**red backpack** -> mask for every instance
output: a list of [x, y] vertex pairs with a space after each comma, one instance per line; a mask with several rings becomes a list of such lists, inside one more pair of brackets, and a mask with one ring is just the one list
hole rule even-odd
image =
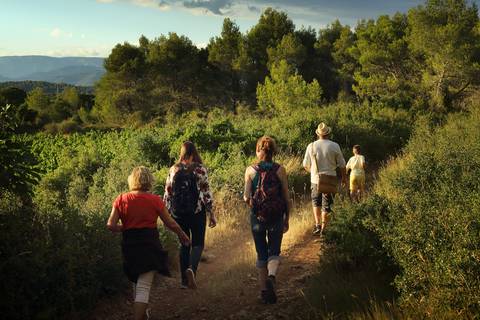
[[281, 165], [274, 163], [270, 169], [259, 167], [261, 166], [256, 165], [253, 167], [258, 175], [258, 182], [252, 198], [254, 211], [258, 219], [263, 222], [268, 222], [276, 220], [279, 216], [283, 216], [286, 211], [286, 203], [282, 191], [282, 186], [281, 181], [277, 175], [277, 171]]

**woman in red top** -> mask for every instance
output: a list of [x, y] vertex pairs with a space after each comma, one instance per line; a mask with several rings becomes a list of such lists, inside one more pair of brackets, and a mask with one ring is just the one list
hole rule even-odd
[[155, 272], [168, 276], [170, 275], [167, 265], [167, 254], [162, 248], [157, 227], [158, 216], [167, 227], [177, 234], [181, 243], [189, 246], [190, 240], [180, 227], [170, 216], [161, 198], [149, 192], [152, 187], [153, 177], [146, 167], [141, 166], [134, 168], [128, 179], [130, 192], [118, 196], [114, 202], [107, 226], [112, 232], [122, 232], [122, 251], [124, 263], [124, 270], [130, 281], [134, 282], [134, 320], [144, 319], [148, 305], [149, 295]]

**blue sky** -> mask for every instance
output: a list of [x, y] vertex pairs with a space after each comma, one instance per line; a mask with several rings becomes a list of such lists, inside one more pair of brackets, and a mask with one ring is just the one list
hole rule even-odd
[[389, 14], [399, 11], [405, 12], [412, 7], [424, 2], [420, 0], [262, 0], [79, 0], [0, 0], [0, 56], [11, 55], [91, 56], [107, 56], [114, 44], [127, 41], [135, 44], [142, 33], [150, 39], [172, 31], [187, 36], [198, 46], [205, 46], [210, 38], [220, 33], [223, 19], [229, 17], [235, 20], [243, 32], [256, 23], [262, 10], [267, 6], [286, 11], [298, 28], [303, 25], [317, 28], [323, 27], [338, 18], [342, 23], [354, 26], [360, 18], [373, 18], [381, 14]]

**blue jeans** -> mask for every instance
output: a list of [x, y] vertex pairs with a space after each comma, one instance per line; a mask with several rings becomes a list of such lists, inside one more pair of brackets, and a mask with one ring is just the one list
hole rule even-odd
[[186, 285], [187, 281], [185, 271], [190, 267], [194, 272], [196, 274], [203, 250], [206, 230], [206, 213], [204, 209], [202, 211], [187, 217], [175, 218], [176, 221], [182, 229], [191, 239], [191, 246], [180, 245], [180, 253], [179, 255], [182, 283]]
[[280, 259], [281, 245], [283, 234], [284, 221], [283, 220], [283, 215], [280, 215], [278, 219], [267, 224], [258, 220], [254, 212], [252, 211], [250, 216], [251, 224], [251, 228], [257, 254], [257, 259], [256, 266], [259, 268], [267, 267], [268, 261], [273, 260]]

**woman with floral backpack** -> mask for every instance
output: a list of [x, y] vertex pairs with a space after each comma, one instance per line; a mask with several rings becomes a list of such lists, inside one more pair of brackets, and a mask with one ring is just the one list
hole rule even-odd
[[191, 245], [187, 245], [181, 244], [180, 253], [181, 288], [197, 289], [195, 277], [204, 247], [207, 214], [209, 218], [209, 227], [214, 228], [217, 222], [214, 214], [212, 210], [212, 195], [210, 191], [209, 186], [207, 171], [195, 146], [192, 142], [186, 141], [182, 145], [178, 162], [170, 168], [165, 187], [164, 200], [169, 211], [172, 216], [182, 229], [191, 239]]
[[257, 141], [256, 148], [257, 163], [246, 168], [244, 199], [251, 209], [251, 227], [257, 254], [256, 266], [259, 274], [258, 278], [261, 291], [261, 298], [263, 302], [268, 304], [277, 302], [275, 286], [276, 286], [276, 276], [280, 261], [281, 244], [283, 235], [289, 228], [289, 211], [290, 207], [287, 176], [285, 168], [272, 160], [276, 150], [275, 142], [271, 137], [263, 136]]

